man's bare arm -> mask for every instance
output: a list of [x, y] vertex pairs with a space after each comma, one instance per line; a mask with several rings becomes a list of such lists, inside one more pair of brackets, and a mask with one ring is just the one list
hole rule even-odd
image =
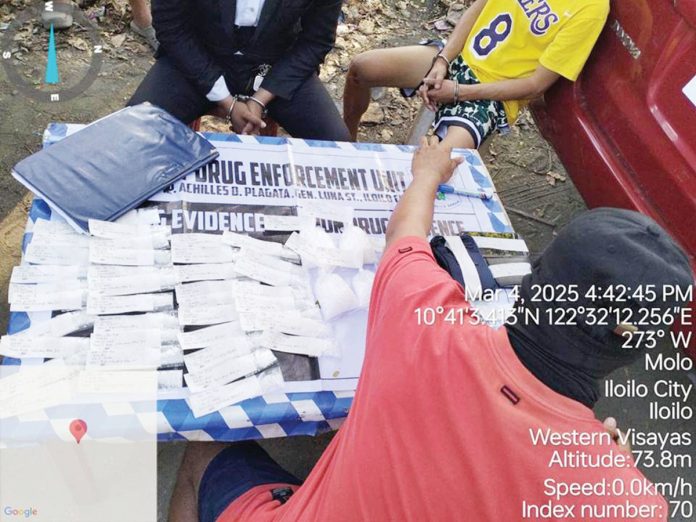
[[[441, 53], [450, 62], [454, 60], [462, 51], [470, 32], [484, 7], [485, 7], [487, 0], [476, 0], [465, 12], [457, 23]], [[426, 105], [432, 110], [436, 110], [434, 103], [429, 97], [429, 87], [440, 88], [448, 73], [448, 63], [441, 59], [436, 59], [431, 68], [424, 79], [423, 84], [419, 89], [419, 93]]]
[[450, 36], [442, 52], [452, 62], [462, 51], [469, 35], [475, 23], [486, 4], [488, 0], [476, 0], [463, 14], [457, 23]]
[[397, 205], [390, 219], [386, 233], [387, 247], [399, 239], [408, 236], [416, 236], [427, 237], [432, 225], [434, 202], [439, 184], [448, 182], [455, 168], [462, 162], [461, 158], [451, 159], [451, 148], [440, 145], [436, 137], [422, 139], [421, 146], [414, 154], [412, 165], [413, 180]]
[[560, 78], [559, 74], [539, 65], [533, 74], [526, 78], [512, 79], [480, 84], [460, 86], [460, 101], [481, 99], [500, 100], [529, 100], [537, 98], [541, 96]]
[[[541, 96], [560, 78], [559, 74], [539, 65], [533, 74], [527, 78], [511, 79], [485, 83], [460, 85], [458, 101], [475, 100], [531, 100]], [[436, 82], [427, 79], [423, 81], [430, 87], [428, 94], [429, 99], [437, 103], [450, 104], [454, 102], [454, 82], [449, 80], [442, 82], [440, 89], [436, 88]]]

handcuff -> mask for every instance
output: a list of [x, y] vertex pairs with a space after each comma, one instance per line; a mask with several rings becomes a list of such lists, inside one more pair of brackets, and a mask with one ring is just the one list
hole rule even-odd
[[225, 118], [232, 128], [232, 115], [234, 108], [238, 100], [245, 101], [252, 101], [258, 105], [262, 108], [262, 118], [266, 118], [268, 110], [264, 103], [252, 96], [240, 95], [232, 95], [232, 101]]
[[266, 104], [259, 100], [253, 96], [246, 96], [242, 98], [245, 100], [243, 101], [252, 101], [258, 105], [262, 108], [262, 118], [266, 118], [268, 110]]
[[[447, 65], [447, 75], [449, 75], [449, 70], [451, 66], [451, 62], [442, 52], [438, 52], [434, 57], [431, 63], [431, 67], [428, 72], [429, 73], [432, 69], [438, 59], [444, 60]], [[455, 85], [454, 88], [454, 98], [453, 103], [457, 103], [459, 100], [459, 89], [460, 85], [459, 81], [456, 77], [454, 80]], [[423, 81], [419, 86], [423, 85]]]
[[451, 67], [451, 62], [442, 52], [438, 52], [440, 53], [436, 54], [432, 61], [431, 66], [431, 70], [438, 58], [442, 59], [446, 62], [448, 69]]
[[239, 97], [238, 95], [234, 95], [233, 97], [232, 95], [232, 102], [228, 110], [225, 118], [228, 123], [232, 126], [232, 113], [237, 101], [238, 101]]

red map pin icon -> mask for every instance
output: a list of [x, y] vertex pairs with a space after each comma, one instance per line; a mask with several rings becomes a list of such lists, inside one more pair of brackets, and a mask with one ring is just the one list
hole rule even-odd
[[87, 425], [85, 421], [80, 419], [74, 419], [70, 424], [69, 428], [71, 433], [75, 438], [77, 443], [79, 444], [81, 440], [87, 432]]

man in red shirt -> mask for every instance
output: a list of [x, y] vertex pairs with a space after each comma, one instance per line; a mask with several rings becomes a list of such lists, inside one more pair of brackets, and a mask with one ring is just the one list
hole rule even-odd
[[[579, 520], [667, 520], [668, 506], [636, 467], [630, 453], [621, 448], [589, 409], [597, 398], [598, 379], [635, 359], [641, 350], [621, 348], [624, 332], [634, 332], [635, 324], [594, 325], [586, 318], [575, 326], [553, 325], [546, 310], [568, 309], [579, 303], [600, 311], [614, 303], [591, 297], [591, 285], [676, 285], [683, 289], [694, 283], [686, 256], [661, 228], [645, 216], [622, 210], [600, 209], [583, 214], [560, 232], [523, 281], [514, 320], [505, 328], [494, 329], [477, 323], [468, 313], [460, 324], [441, 321], [431, 326], [418, 323], [417, 309], [444, 307], [447, 311], [469, 308], [462, 287], [437, 265], [428, 242], [437, 185], [446, 182], [457, 164], [443, 146], [425, 142], [412, 161], [414, 179], [392, 215], [387, 234], [387, 247], [373, 286], [368, 323], [366, 354], [359, 386], [349, 416], [303, 485], [283, 470], [254, 443], [189, 445], [172, 501], [171, 521], [292, 520], [324, 521], [351, 520], [504, 521], [550, 519]], [[579, 294], [573, 302], [541, 302], [535, 299], [535, 284], [559, 287], [574, 285]], [[684, 303], [644, 302], [634, 295], [625, 306], [636, 311], [648, 306], [662, 310]], [[525, 307], [542, 312], [534, 325], [522, 321]], [[652, 332], [668, 326], [640, 324], [638, 329]]]

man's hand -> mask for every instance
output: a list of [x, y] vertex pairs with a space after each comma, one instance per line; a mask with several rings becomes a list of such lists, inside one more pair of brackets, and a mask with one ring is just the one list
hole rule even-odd
[[455, 168], [462, 162], [463, 158], [451, 159], [451, 148], [439, 143], [437, 137], [425, 138], [421, 142], [421, 146], [414, 154], [412, 164], [413, 180], [398, 203], [391, 217], [386, 231], [387, 246], [403, 237], [414, 236], [427, 237], [432, 225], [434, 202], [438, 185], [447, 182], [452, 175]]
[[[445, 80], [439, 83], [439, 88], [437, 82], [426, 79], [423, 86], [428, 88], [427, 96], [431, 103], [435, 106], [438, 104], [451, 104], [455, 103], [454, 94], [455, 96], [455, 82], [451, 80]], [[460, 93], [462, 90], [463, 85], [460, 84]]]
[[627, 438], [624, 439], [625, 435], [619, 430], [616, 419], [612, 417], [607, 417], [603, 423], [605, 430], [609, 433], [612, 438], [618, 445], [621, 450], [626, 452], [631, 453], [631, 447], [629, 442]]
[[420, 181], [421, 176], [431, 176], [437, 181], [437, 185], [446, 183], [451, 177], [454, 171], [463, 160], [461, 157], [455, 158], [451, 158], [451, 147], [447, 147], [440, 144], [436, 135], [429, 138], [423, 137], [421, 141], [420, 147], [414, 154], [412, 162], [412, 172], [414, 179]]
[[[246, 104], [251, 113], [258, 118], [263, 119], [263, 107], [260, 105], [269, 106], [276, 96], [269, 91], [261, 87], [251, 96], [260, 103], [258, 103], [252, 100], [247, 102]], [[242, 134], [259, 134], [260, 129], [265, 127], [265, 125], [259, 128], [254, 129], [252, 124], [248, 123], [242, 131]]]
[[433, 65], [423, 81], [423, 83], [419, 89], [419, 94], [428, 108], [433, 111], [437, 109], [436, 105], [430, 97], [430, 88], [440, 89], [440, 88], [448, 73], [448, 67], [446, 62], [442, 59], [436, 59]]
[[[260, 105], [257, 104], [253, 102], [238, 102], [241, 120], [241, 134], [248, 135], [258, 135], [261, 129], [265, 128], [266, 124], [263, 120], [263, 111]], [[235, 113], [237, 113], [237, 107], [235, 107], [232, 118], [235, 123]], [[236, 124], [234, 128], [238, 128]]]
[[221, 118], [227, 118], [232, 103], [234, 103], [234, 107], [231, 114], [231, 130], [239, 134], [258, 134], [259, 130], [266, 126], [259, 114], [252, 111], [248, 104], [238, 100], [235, 103], [233, 97], [230, 96], [220, 101], [219, 101], [211, 112], [215, 116]]

